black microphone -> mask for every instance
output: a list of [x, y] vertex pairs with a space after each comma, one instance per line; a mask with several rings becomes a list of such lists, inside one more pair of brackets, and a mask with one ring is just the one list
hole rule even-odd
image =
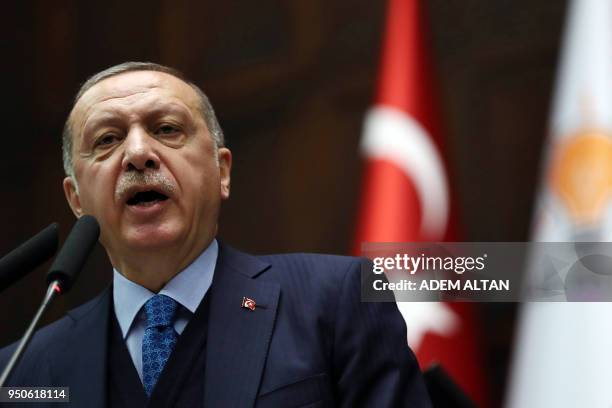
[[0, 292], [1, 292], [16, 282], [38, 266], [46, 261], [54, 255], [57, 250], [59, 237], [58, 228], [58, 223], [53, 223], [32, 237], [24, 243], [0, 259]]
[[71, 231], [58, 255], [54, 261], [47, 275], [48, 288], [42, 303], [0, 377], [0, 387], [4, 386], [9, 376], [23, 354], [41, 317], [55, 297], [66, 292], [70, 289], [99, 236], [99, 224], [93, 216], [85, 215], [78, 219]]
[[69, 290], [98, 239], [100, 231], [98, 222], [93, 216], [85, 215], [78, 219], [66, 240], [64, 245], [51, 266], [47, 275], [47, 283], [50, 285], [56, 281], [63, 294]]

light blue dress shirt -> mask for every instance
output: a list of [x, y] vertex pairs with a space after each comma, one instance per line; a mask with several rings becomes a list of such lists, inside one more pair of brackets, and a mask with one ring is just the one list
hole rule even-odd
[[[181, 306], [178, 310], [174, 325], [176, 332], [180, 335], [201, 302], [211, 285], [218, 254], [218, 242], [214, 239], [209, 246], [192, 263], [179, 273], [162, 288], [159, 293], [171, 297]], [[142, 381], [142, 342], [146, 321], [146, 317], [143, 306], [155, 293], [127, 279], [118, 271], [114, 268], [113, 287], [113, 293], [114, 309], [123, 337], [136, 369]]]

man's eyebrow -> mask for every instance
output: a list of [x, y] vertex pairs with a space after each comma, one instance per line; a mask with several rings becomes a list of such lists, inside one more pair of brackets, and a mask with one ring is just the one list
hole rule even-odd
[[165, 115], [166, 114], [172, 114], [187, 115], [191, 118], [193, 116], [192, 111], [189, 107], [184, 105], [173, 102], [165, 102], [154, 105], [155, 106], [148, 110], [147, 115], [148, 116], [156, 117]]
[[82, 127], [82, 131], [84, 132], [92, 128], [107, 124], [110, 124], [118, 121], [120, 116], [121, 116], [120, 112], [112, 110], [114, 111], [109, 111], [97, 112], [91, 116], [87, 117], [84, 122]]
[[[172, 102], [164, 102], [153, 105], [154, 106], [146, 110], [146, 113], [142, 116], [146, 119], [150, 118], [161, 117], [167, 114], [172, 114], [186, 116], [193, 119], [193, 114], [190, 108], [187, 106]], [[122, 119], [125, 114], [116, 109], [111, 109], [97, 112], [86, 118], [82, 128], [85, 130], [94, 127], [116, 122]]]

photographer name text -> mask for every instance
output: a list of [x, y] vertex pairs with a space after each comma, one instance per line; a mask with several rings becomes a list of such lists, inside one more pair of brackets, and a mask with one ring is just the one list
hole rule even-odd
[[510, 291], [510, 280], [477, 279], [469, 280], [424, 280], [417, 282], [411, 280], [403, 279], [396, 282], [387, 282], [381, 279], [373, 281], [373, 289], [379, 291], [385, 290], [402, 291]]

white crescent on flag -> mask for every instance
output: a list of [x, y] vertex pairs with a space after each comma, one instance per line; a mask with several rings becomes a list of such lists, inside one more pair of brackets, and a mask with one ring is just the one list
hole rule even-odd
[[449, 191], [442, 160], [438, 151], [427, 131], [416, 121], [401, 110], [390, 107], [376, 106], [367, 113], [365, 121], [361, 148], [366, 157], [384, 159], [394, 164], [405, 173], [408, 178], [412, 180], [418, 193], [422, 212], [421, 231], [425, 237], [433, 240], [442, 239], [447, 226], [449, 215]]

